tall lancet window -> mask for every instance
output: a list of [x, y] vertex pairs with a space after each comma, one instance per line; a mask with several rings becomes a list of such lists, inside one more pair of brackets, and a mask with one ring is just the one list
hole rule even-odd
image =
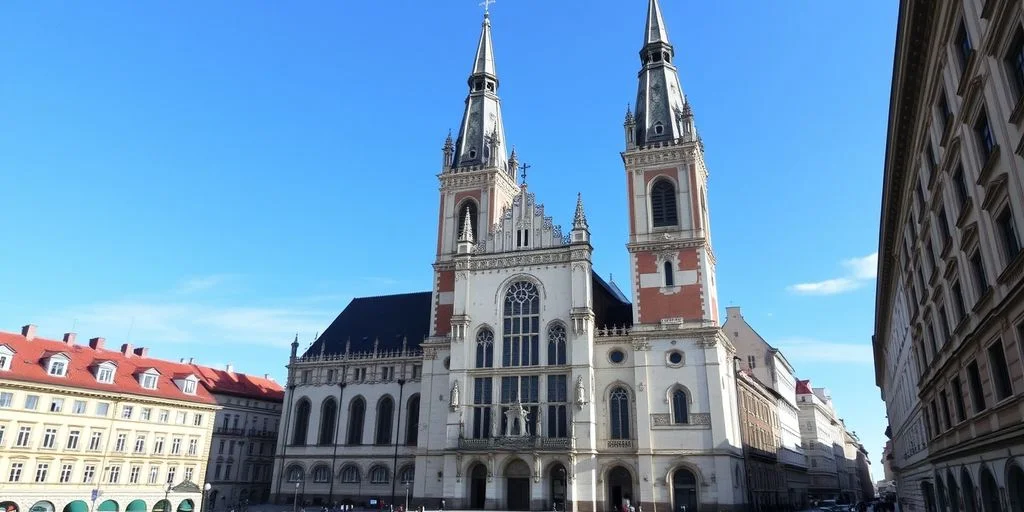
[[476, 203], [471, 200], [466, 200], [461, 203], [458, 210], [458, 216], [455, 220], [456, 226], [456, 231], [458, 234], [458, 238], [462, 238], [465, 225], [465, 220], [467, 212], [468, 211], [470, 219], [470, 225], [475, 238], [479, 237], [480, 235], [477, 225], [478, 211]]
[[476, 368], [489, 368], [493, 366], [493, 345], [494, 337], [493, 333], [490, 329], [485, 327], [479, 330], [476, 337]]
[[521, 281], [512, 284], [505, 295], [503, 315], [503, 351], [502, 358], [503, 366], [526, 366], [539, 365], [539, 295], [537, 289], [531, 282]]
[[651, 187], [651, 210], [653, 225], [654, 228], [661, 227], [674, 226], [678, 225], [678, 213], [677, 209], [675, 188], [671, 182], [665, 179], [660, 179]]
[[566, 329], [561, 323], [550, 326], [548, 330], [548, 356], [547, 365], [562, 365], [566, 364]]
[[631, 439], [630, 432], [629, 394], [623, 387], [616, 387], [611, 393], [609, 398], [610, 404], [609, 410], [610, 422], [610, 431], [612, 439]]

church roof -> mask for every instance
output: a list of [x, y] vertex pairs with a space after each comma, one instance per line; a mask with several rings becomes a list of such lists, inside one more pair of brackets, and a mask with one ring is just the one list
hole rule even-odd
[[[402, 294], [354, 298], [303, 355], [315, 355], [320, 353], [337, 354], [345, 352], [347, 342], [352, 353], [373, 351], [376, 340], [378, 351], [401, 350], [404, 342], [409, 350], [418, 349], [422, 340], [429, 336], [432, 294], [428, 291]], [[592, 273], [595, 326], [628, 326], [632, 324], [632, 306], [615, 285], [605, 281], [596, 273]]]

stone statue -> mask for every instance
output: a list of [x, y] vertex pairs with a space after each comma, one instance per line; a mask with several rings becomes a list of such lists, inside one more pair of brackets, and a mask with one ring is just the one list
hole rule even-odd
[[[528, 435], [527, 430], [527, 422], [528, 411], [522, 406], [521, 402], [518, 401], [505, 412], [506, 422], [506, 432], [503, 434], [508, 437], [524, 437]], [[515, 429], [516, 425], [518, 425], [518, 429]]]
[[458, 381], [455, 381], [451, 389], [450, 394], [450, 398], [449, 405], [451, 410], [454, 411], [458, 408], [459, 404], [459, 385]]
[[587, 404], [586, 392], [582, 376], [578, 376], [576, 381], [575, 392], [575, 398], [576, 404], [580, 409]]
[[538, 408], [538, 412], [535, 416], [534, 420], [534, 435], [540, 437], [542, 430], [542, 425], [541, 416]]

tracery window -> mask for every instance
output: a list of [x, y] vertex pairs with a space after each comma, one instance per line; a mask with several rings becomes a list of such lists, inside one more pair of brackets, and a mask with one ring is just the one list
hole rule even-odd
[[566, 330], [564, 325], [560, 324], [554, 324], [548, 330], [548, 365], [562, 365], [566, 364]]
[[629, 393], [622, 387], [617, 387], [612, 390], [609, 398], [610, 406], [609, 410], [610, 422], [611, 439], [630, 439]]
[[511, 284], [504, 298], [503, 352], [502, 356], [503, 366], [530, 366], [539, 364], [539, 295], [537, 289], [531, 282], [522, 281]]
[[688, 405], [686, 393], [681, 389], [677, 389], [672, 392], [672, 398], [671, 402], [672, 406], [673, 423], [678, 424], [688, 424]]
[[489, 368], [493, 366], [493, 346], [494, 336], [491, 329], [484, 327], [479, 330], [476, 337], [476, 368]]

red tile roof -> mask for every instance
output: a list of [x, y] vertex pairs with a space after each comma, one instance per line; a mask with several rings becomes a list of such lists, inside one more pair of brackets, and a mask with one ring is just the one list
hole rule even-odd
[[796, 392], [799, 396], [799, 394], [812, 394], [813, 392], [811, 388], [809, 380], [796, 380]]
[[269, 401], [283, 402], [284, 394], [284, 388], [273, 381], [268, 379], [235, 372], [230, 372], [199, 365], [192, 365], [203, 384], [211, 393], [224, 394]]
[[[125, 354], [118, 350], [94, 349], [87, 345], [78, 345], [37, 337], [29, 339], [19, 334], [0, 331], [0, 345], [7, 345], [15, 352], [9, 371], [0, 371], [0, 379], [30, 382], [49, 385], [75, 387], [98, 391], [128, 393], [136, 395], [209, 404], [217, 403], [203, 386], [197, 386], [196, 395], [187, 395], [173, 382], [171, 376], [177, 374], [198, 374], [190, 365], [141, 356], [129, 351]], [[57, 352], [66, 354], [70, 359], [66, 376], [50, 376], [41, 362], [44, 357]], [[109, 361], [117, 365], [114, 382], [110, 384], [99, 383], [96, 379], [92, 368], [103, 361]], [[154, 368], [160, 372], [157, 389], [144, 389], [135, 377], [136, 371]]]

